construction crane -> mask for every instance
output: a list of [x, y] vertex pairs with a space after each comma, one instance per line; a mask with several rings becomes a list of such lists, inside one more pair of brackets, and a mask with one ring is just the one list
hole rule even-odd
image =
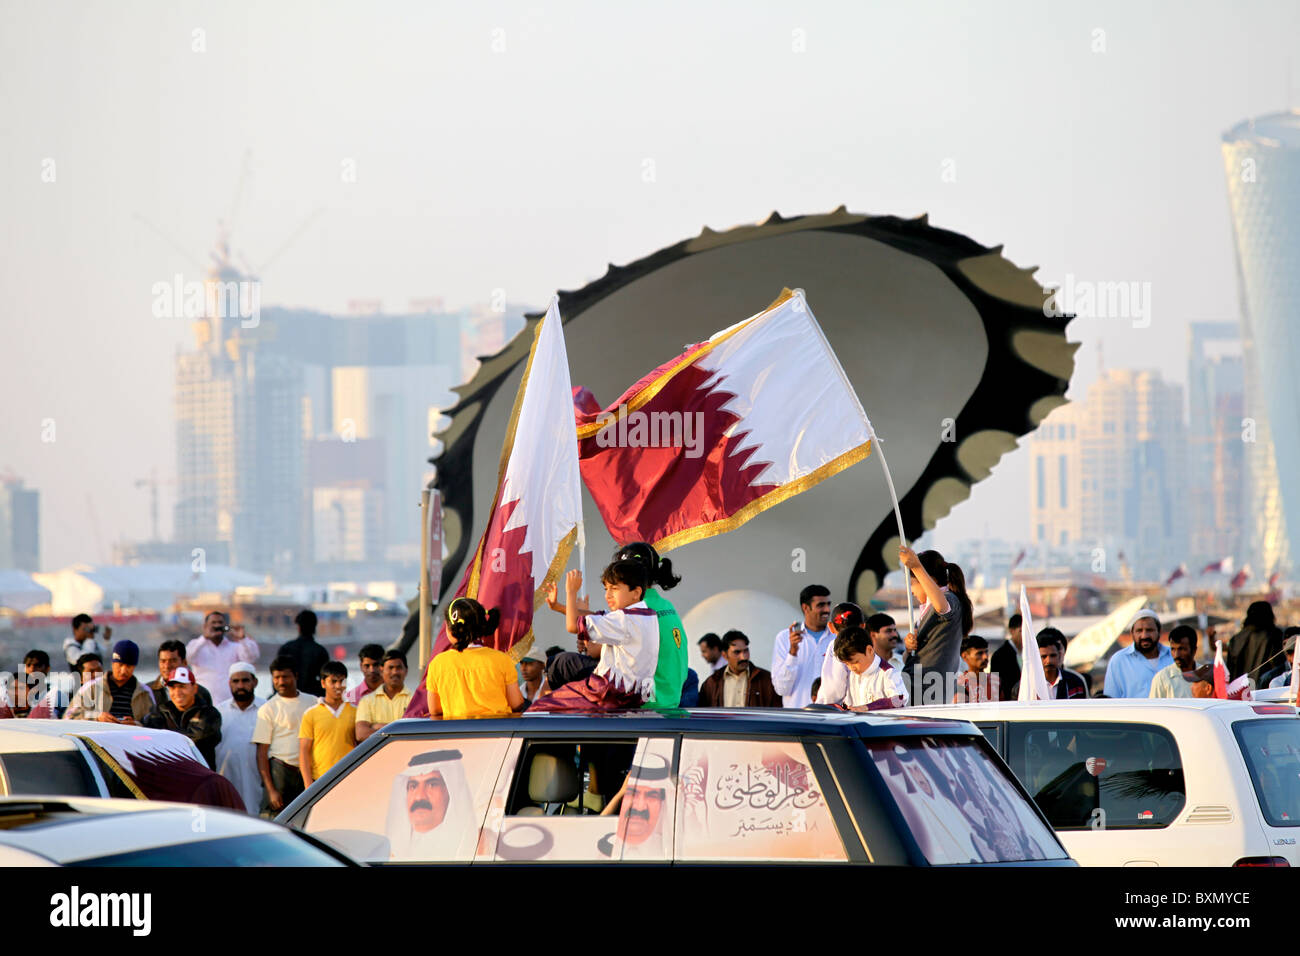
[[217, 240], [209, 253], [210, 261], [205, 265], [158, 225], [137, 212], [132, 217], [147, 227], [193, 265], [200, 274], [205, 274], [207, 278], [227, 281], [244, 279], [258, 281], [267, 269], [296, 242], [319, 215], [325, 210], [320, 206], [308, 214], [280, 245], [258, 266], [251, 265], [242, 253], [231, 251], [234, 230], [251, 173], [250, 166], [251, 150], [245, 150], [241, 160], [240, 170], [230, 208], [226, 218], [218, 220]]

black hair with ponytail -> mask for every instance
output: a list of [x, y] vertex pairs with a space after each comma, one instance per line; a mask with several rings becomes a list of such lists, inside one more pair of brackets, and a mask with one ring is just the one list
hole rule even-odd
[[635, 542], [620, 547], [613, 557], [613, 561], [635, 561], [646, 567], [650, 584], [666, 591], [676, 586], [681, 581], [681, 577], [673, 572], [671, 560], [662, 558], [650, 544], [643, 542]]
[[452, 641], [452, 646], [458, 651], [464, 651], [468, 646], [493, 634], [498, 628], [500, 617], [498, 609], [485, 610], [478, 601], [464, 596], [452, 601], [446, 608], [444, 613], [448, 634]]
[[917, 555], [921, 565], [939, 587], [947, 586], [950, 593], [956, 595], [961, 606], [962, 624], [962, 637], [969, 635], [973, 625], [973, 613], [972, 604], [967, 594], [964, 573], [959, 565], [946, 562], [941, 553], [935, 550], [927, 550]]

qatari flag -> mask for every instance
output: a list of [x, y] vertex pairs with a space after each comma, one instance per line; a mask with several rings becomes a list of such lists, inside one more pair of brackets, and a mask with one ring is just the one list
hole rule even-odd
[[1213, 679], [1214, 697], [1220, 699], [1228, 699], [1228, 672], [1224, 656], [1223, 643], [1220, 639], [1216, 644], [1216, 650], [1212, 669]]
[[644, 540], [662, 551], [735, 529], [758, 514], [832, 476], [868, 456], [873, 435], [871, 425], [849, 381], [800, 290], [785, 290], [769, 308], [716, 334], [648, 373], [603, 410], [589, 392], [580, 389], [574, 397], [581, 473], [613, 539], [620, 544]]
[[[502, 619], [492, 646], [518, 657], [531, 647], [533, 611], [543, 603], [546, 586], [558, 577], [582, 531], [581, 489], [572, 406], [572, 388], [558, 302], [554, 297], [543, 320], [539, 323], [508, 424], [500, 464], [498, 486], [485, 531], [454, 596], [475, 598], [486, 608], [498, 607]], [[426, 681], [427, 667], [405, 715], [412, 717], [428, 716]], [[433, 648], [434, 655], [449, 647], [445, 628], [440, 624]]]

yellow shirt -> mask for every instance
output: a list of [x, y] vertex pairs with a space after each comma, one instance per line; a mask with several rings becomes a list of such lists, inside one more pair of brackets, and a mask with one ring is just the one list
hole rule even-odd
[[344, 700], [336, 716], [322, 700], [304, 713], [298, 738], [312, 741], [312, 777], [317, 780], [326, 773], [332, 766], [349, 753], [356, 743], [355, 732], [356, 707]]
[[462, 651], [448, 649], [434, 657], [428, 669], [427, 688], [430, 694], [437, 693], [444, 717], [452, 719], [488, 715], [505, 715], [512, 712], [506, 696], [506, 686], [517, 684], [516, 664], [504, 653], [487, 647], [472, 647]]
[[368, 722], [372, 724], [385, 724], [403, 717], [412, 697], [412, 692], [404, 688], [390, 699], [382, 685], [372, 692], [364, 696], [357, 705], [356, 720]]

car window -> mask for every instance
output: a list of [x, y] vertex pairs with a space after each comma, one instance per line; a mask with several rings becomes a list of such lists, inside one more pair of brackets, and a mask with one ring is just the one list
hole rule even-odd
[[843, 861], [848, 858], [827, 804], [824, 787], [834, 784], [817, 778], [801, 742], [759, 739], [685, 738], [681, 747], [675, 859], [687, 861]]
[[373, 863], [402, 862], [469, 862], [475, 855], [482, 826], [511, 738], [486, 736], [458, 738], [390, 738], [333, 785], [311, 806], [304, 830], [358, 860]]
[[1050, 822], [1058, 830], [1090, 828], [1094, 830], [1160, 828], [1172, 823], [1186, 803], [1183, 769], [1179, 749], [1171, 732], [1152, 724], [1128, 724], [1079, 721], [1046, 721], [1030, 723], [1007, 723], [1007, 761]]
[[138, 791], [138, 787], [134, 791], [124, 782], [125, 771], [113, 766], [91, 748], [87, 750], [95, 762], [112, 798], [131, 799], [145, 799]]
[[921, 736], [896, 739], [867, 739], [864, 743], [928, 863], [951, 864], [1057, 859], [1067, 856], [1057, 840], [999, 764], [991, 760], [975, 739]]
[[1261, 810], [1270, 825], [1289, 827], [1300, 826], [1300, 722], [1294, 717], [1244, 720], [1234, 722], [1233, 728], [1248, 768]]
[[205, 840], [144, 849], [92, 859], [75, 861], [75, 867], [173, 867], [178, 866], [217, 867], [338, 867], [347, 865], [299, 836], [284, 832]]
[[0, 754], [0, 763], [8, 780], [8, 795], [101, 796], [85, 757], [78, 751], [56, 751], [52, 752]]
[[977, 722], [976, 725], [985, 736], [994, 750], [1001, 752], [1001, 725], [995, 722], [985, 723], [981, 723]]
[[[589, 741], [530, 738], [525, 741], [500, 822], [492, 858], [496, 862], [536, 861], [541, 862], [666, 862], [671, 859], [675, 792], [673, 765], [675, 742], [671, 737]], [[495, 821], [490, 820], [484, 836], [490, 836]]]

